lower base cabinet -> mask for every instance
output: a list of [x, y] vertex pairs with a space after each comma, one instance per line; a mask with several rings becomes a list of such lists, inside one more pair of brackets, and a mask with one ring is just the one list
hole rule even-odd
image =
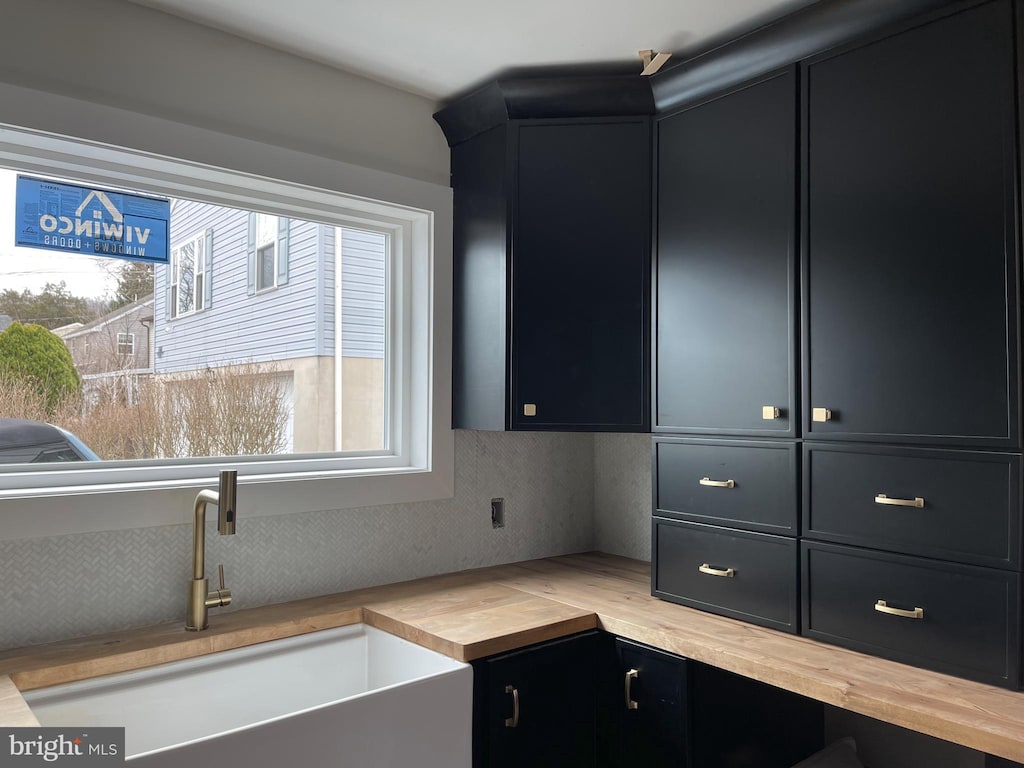
[[606, 636], [602, 655], [604, 659], [598, 734], [598, 765], [602, 768], [626, 768], [630, 766], [645, 766], [651, 768], [685, 767], [690, 765], [690, 665], [686, 659], [623, 639]]
[[475, 768], [593, 768], [595, 763], [597, 683], [596, 674], [600, 633], [594, 631], [532, 646], [516, 651], [473, 662], [474, 685], [473, 764]]
[[548, 768], [788, 768], [823, 747], [823, 704], [731, 673], [601, 632], [588, 632], [474, 662], [474, 767], [481, 768], [512, 766]]
[[821, 703], [756, 681], [624, 639], [608, 637], [610, 662], [615, 672], [608, 677], [598, 710], [599, 742], [597, 767], [605, 768], [789, 768], [823, 747], [824, 708]]

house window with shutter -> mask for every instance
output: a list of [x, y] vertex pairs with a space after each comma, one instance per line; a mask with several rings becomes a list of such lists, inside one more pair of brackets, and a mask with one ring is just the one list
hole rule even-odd
[[207, 230], [183, 242], [171, 250], [170, 271], [170, 280], [168, 284], [168, 316], [173, 319], [206, 309], [210, 305], [211, 287], [210, 283], [212, 268], [212, 230]]
[[286, 284], [288, 275], [288, 248], [290, 220], [283, 217], [254, 212], [250, 214], [249, 231], [249, 294], [263, 292]]

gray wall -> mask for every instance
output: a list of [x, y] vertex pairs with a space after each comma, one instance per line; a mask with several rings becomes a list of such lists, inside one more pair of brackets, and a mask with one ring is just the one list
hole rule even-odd
[[[430, 100], [121, 0], [0, 0], [0, 81], [149, 115], [409, 177], [447, 185], [449, 164], [447, 145], [431, 116], [436, 107]], [[48, 128], [13, 120], [14, 125]], [[78, 133], [83, 138], [105, 139]]]

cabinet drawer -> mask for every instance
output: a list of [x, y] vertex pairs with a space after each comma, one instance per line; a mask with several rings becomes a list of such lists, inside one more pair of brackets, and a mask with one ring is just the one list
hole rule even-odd
[[968, 563], [1016, 569], [1020, 562], [1020, 455], [979, 452], [893, 448], [849, 447], [808, 443], [804, 444], [804, 535], [814, 538]]
[[654, 518], [653, 593], [657, 597], [692, 607], [790, 632], [797, 632], [797, 548], [795, 539], [659, 518]]
[[899, 661], [1005, 687], [1019, 688], [1020, 618], [1019, 573], [956, 564], [806, 541], [801, 543], [803, 578], [803, 631], [804, 635]]
[[756, 441], [720, 440], [655, 439], [654, 477], [657, 514], [661, 516], [729, 526], [775, 534], [797, 535], [797, 451], [795, 443]]

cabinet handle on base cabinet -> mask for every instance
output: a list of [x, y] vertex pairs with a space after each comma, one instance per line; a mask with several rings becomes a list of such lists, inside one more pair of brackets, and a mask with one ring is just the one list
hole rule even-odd
[[722, 481], [720, 480], [713, 480], [708, 477], [703, 477], [699, 480], [699, 484], [703, 486], [727, 488], [735, 488], [735, 481], [731, 479]]
[[925, 500], [921, 497], [917, 497], [910, 499], [890, 498], [884, 494], [877, 494], [874, 499], [876, 504], [899, 506], [921, 508], [925, 507]]
[[698, 570], [702, 573], [714, 576], [732, 578], [735, 574], [735, 570], [731, 568], [721, 569], [714, 568], [709, 563], [705, 563], [700, 566]]
[[812, 408], [812, 421], [817, 422], [826, 422], [831, 420], [833, 415], [831, 409], [821, 408]]
[[901, 609], [889, 606], [885, 600], [878, 600], [873, 608], [879, 612], [900, 617], [914, 619], [924, 619], [924, 608], [916, 607], [912, 610]]
[[781, 418], [781, 412], [779, 408], [774, 406], [762, 406], [762, 420], [775, 420]]
[[624, 688], [625, 703], [628, 710], [638, 710], [638, 702], [631, 699], [631, 686], [632, 680], [638, 678], [638, 670], [634, 668], [627, 671], [625, 675]]
[[513, 698], [513, 710], [512, 717], [504, 719], [505, 726], [509, 728], [515, 728], [518, 726], [519, 716], [519, 696], [517, 688], [511, 685], [507, 685], [505, 688], [505, 693], [510, 693]]

